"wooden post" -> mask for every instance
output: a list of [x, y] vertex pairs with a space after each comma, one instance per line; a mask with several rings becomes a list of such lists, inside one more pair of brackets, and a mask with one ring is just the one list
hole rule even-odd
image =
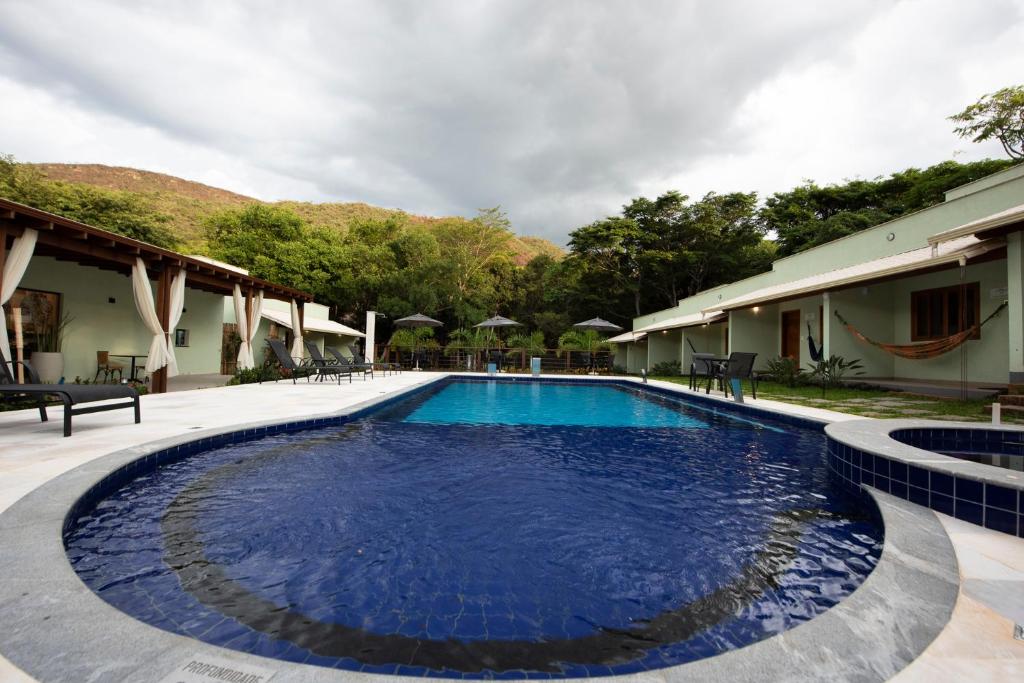
[[2, 276], [6, 262], [7, 248], [6, 244], [7, 238], [7, 228], [0, 224], [0, 279]]
[[[156, 311], [160, 324], [166, 335], [168, 331], [170, 312], [170, 302], [172, 273], [170, 268], [166, 267], [159, 273], [156, 301]], [[166, 366], [153, 373], [151, 380], [151, 392], [156, 393], [165, 393], [167, 389], [167, 370]]]
[[299, 323], [300, 330], [293, 332], [304, 336], [303, 332], [304, 324], [304, 301], [298, 301], [297, 304]]

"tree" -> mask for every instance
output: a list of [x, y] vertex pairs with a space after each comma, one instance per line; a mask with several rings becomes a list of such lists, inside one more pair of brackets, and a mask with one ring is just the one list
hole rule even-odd
[[1010, 86], [985, 95], [959, 113], [949, 117], [950, 121], [961, 124], [953, 130], [962, 138], [971, 138], [973, 142], [980, 142], [994, 138], [998, 140], [1009, 157], [1017, 161], [1024, 160], [1024, 86]]
[[764, 233], [775, 233], [779, 256], [787, 256], [868, 228], [898, 217], [942, 202], [946, 191], [1010, 167], [1013, 162], [1006, 160], [984, 160], [965, 164], [949, 160], [924, 169], [911, 168], [872, 180], [853, 180], [840, 184], [820, 186], [809, 180], [790, 191], [774, 193], [757, 213], [757, 221]]
[[54, 213], [160, 247], [175, 250], [180, 242], [167, 227], [170, 217], [156, 209], [150, 197], [139, 193], [106, 189], [83, 184], [52, 181], [34, 167], [18, 163], [12, 156], [0, 155], [0, 196], [42, 210]]

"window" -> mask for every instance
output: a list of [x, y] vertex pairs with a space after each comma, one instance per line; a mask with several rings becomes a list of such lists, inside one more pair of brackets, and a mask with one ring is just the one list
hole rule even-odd
[[4, 312], [4, 321], [8, 330], [8, 336], [13, 353], [17, 343], [14, 310], [20, 309], [24, 358], [28, 357], [33, 351], [37, 351], [44, 347], [50, 349], [57, 342], [52, 338], [59, 332], [61, 317], [61, 294], [53, 292], [22, 288], [17, 288]]
[[[980, 286], [978, 282], [962, 285], [911, 292], [911, 341], [923, 341], [940, 339], [954, 335], [963, 330], [968, 329], [977, 323], [980, 304]], [[980, 328], [970, 337], [976, 339], [980, 338]]]

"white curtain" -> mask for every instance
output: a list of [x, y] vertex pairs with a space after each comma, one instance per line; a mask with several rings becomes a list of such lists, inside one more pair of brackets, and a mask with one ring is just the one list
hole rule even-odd
[[144, 264], [141, 258], [137, 258], [132, 270], [132, 284], [135, 304], [140, 316], [146, 327], [153, 335], [150, 346], [145, 367], [147, 373], [151, 374], [168, 365], [172, 357], [168, 351], [167, 334], [161, 325], [156, 312], [150, 281]]
[[237, 359], [237, 365], [239, 369], [252, 369], [255, 365], [252, 343], [255, 337], [260, 322], [263, 298], [263, 291], [258, 292], [252, 303], [251, 314], [246, 318], [244, 303], [239, 285], [235, 284], [233, 292], [233, 299], [236, 321], [241, 342]]
[[[25, 272], [33, 254], [38, 234], [37, 230], [25, 229], [22, 235], [14, 240], [13, 246], [7, 257], [0, 282], [0, 307], [7, 303], [12, 297]], [[13, 359], [8, 338], [6, 324], [0, 319], [0, 354], [5, 362]], [[6, 244], [0, 244], [0, 248], [5, 248]]]
[[166, 334], [166, 346], [168, 354], [167, 377], [173, 377], [178, 374], [178, 370], [173, 335], [184, 309], [184, 298], [186, 279], [186, 273], [184, 269], [180, 269], [171, 282], [169, 319]]
[[254, 365], [250, 346], [248, 340], [248, 329], [245, 311], [244, 303], [239, 285], [235, 283], [233, 291], [233, 300], [237, 331], [241, 341], [237, 357], [237, 368], [242, 369], [250, 368]]
[[303, 339], [298, 306], [294, 298], [291, 302], [291, 319], [293, 334], [293, 344], [291, 350], [291, 356], [295, 358], [301, 358], [304, 356], [303, 349]]

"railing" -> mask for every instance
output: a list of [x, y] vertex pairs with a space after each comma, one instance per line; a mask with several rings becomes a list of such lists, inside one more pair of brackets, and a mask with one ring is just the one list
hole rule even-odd
[[579, 374], [592, 371], [609, 372], [613, 370], [613, 355], [607, 351], [592, 352], [544, 349], [542, 353], [533, 353], [515, 349], [505, 349], [499, 350], [468, 347], [449, 347], [441, 349], [420, 349], [415, 352], [409, 350], [381, 347], [377, 356], [382, 361], [400, 363], [404, 369], [416, 366], [418, 358], [420, 368], [426, 370], [469, 371], [486, 372], [489, 361], [495, 363], [500, 371], [529, 372], [531, 368], [531, 357], [541, 357], [541, 371], [545, 373], [558, 373]]

